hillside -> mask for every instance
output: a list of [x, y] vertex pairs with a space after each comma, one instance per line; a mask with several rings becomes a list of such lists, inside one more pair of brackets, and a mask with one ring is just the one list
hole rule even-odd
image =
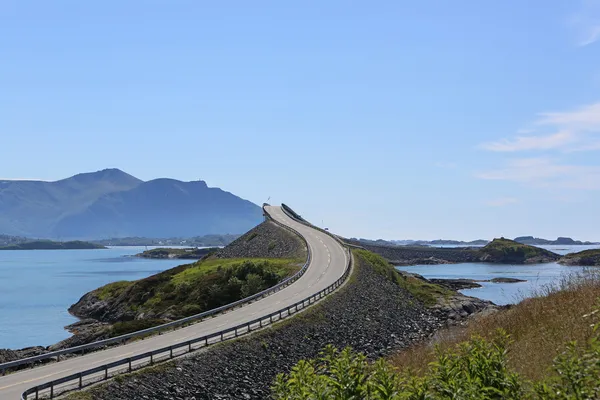
[[532, 246], [519, 243], [509, 239], [502, 238], [496, 239], [478, 251], [480, 257], [480, 261], [492, 263], [525, 264], [542, 263], [556, 261], [561, 257], [550, 251]]
[[262, 209], [256, 205], [218, 188], [209, 188], [204, 181], [182, 182], [171, 179], [160, 179], [144, 182], [117, 169], [108, 169], [99, 172], [82, 174], [56, 182], [0, 181], [0, 230], [3, 234], [35, 237], [79, 239], [90, 239], [130, 237], [190, 237], [209, 234], [233, 234], [246, 231], [262, 221]]
[[53, 182], [33, 181], [0, 181], [0, 232], [7, 235], [52, 238], [56, 237], [52, 227], [62, 218], [70, 214], [80, 212], [93, 204], [97, 199], [106, 194], [131, 189], [139, 185], [142, 181], [117, 169], [107, 169], [99, 172], [79, 174], [69, 178]]
[[564, 256], [559, 260], [559, 263], [564, 265], [583, 266], [600, 266], [600, 249], [593, 249], [591, 250], [587, 250], [575, 253], [571, 253]]

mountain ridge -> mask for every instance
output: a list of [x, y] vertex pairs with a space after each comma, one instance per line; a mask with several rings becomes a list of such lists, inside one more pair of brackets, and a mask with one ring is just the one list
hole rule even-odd
[[193, 236], [244, 232], [258, 224], [262, 218], [262, 210], [256, 205], [220, 188], [211, 188], [203, 181], [184, 182], [169, 178], [158, 178], [146, 182], [115, 168], [88, 173], [82, 173], [53, 182], [35, 181], [0, 181], [0, 232], [7, 235], [70, 239], [98, 239], [106, 237], [144, 236], [151, 237]]

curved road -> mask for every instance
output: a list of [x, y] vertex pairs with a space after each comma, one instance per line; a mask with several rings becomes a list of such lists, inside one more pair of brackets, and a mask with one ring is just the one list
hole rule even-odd
[[312, 253], [312, 259], [308, 269], [302, 277], [289, 286], [273, 294], [248, 305], [181, 329], [143, 340], [51, 364], [17, 372], [0, 378], [0, 399], [19, 399], [21, 394], [27, 389], [40, 384], [95, 367], [180, 342], [220, 331], [230, 326], [232, 327], [276, 311], [303, 299], [325, 288], [342, 276], [347, 264], [347, 256], [343, 247], [329, 235], [300, 223], [288, 217], [279, 207], [266, 206], [268, 213], [276, 220], [297, 230], [307, 241]]

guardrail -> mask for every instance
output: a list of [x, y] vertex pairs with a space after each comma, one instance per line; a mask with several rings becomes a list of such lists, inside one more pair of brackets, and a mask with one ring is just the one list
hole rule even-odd
[[41, 355], [35, 356], [0, 364], [0, 373], [4, 375], [8, 369], [24, 365], [31, 365], [41, 361], [55, 358], [59, 361], [60, 356], [64, 355], [77, 353], [81, 352], [82, 354], [87, 351], [115, 344], [120, 344], [132, 338], [140, 337], [200, 321], [206, 318], [265, 297], [286, 287], [298, 280], [306, 271], [311, 260], [311, 254], [309, 246], [307, 242], [301, 234], [292, 228], [280, 223], [271, 217], [263, 206], [263, 211], [273, 222], [299, 236], [305, 243], [307, 250], [307, 260], [300, 270], [294, 275], [267, 289], [253, 295], [229, 304], [197, 314], [181, 319], [153, 327], [131, 333], [87, 344], [47, 353]]
[[106, 380], [118, 374], [133, 371], [158, 362], [174, 358], [211, 345], [238, 337], [293, 315], [326, 296], [342, 285], [351, 272], [353, 262], [351, 251], [346, 247], [348, 254], [348, 261], [343, 275], [326, 288], [291, 305], [243, 324], [214, 333], [186, 341], [100, 366], [45, 383], [31, 388], [22, 393], [21, 400], [27, 400], [45, 398], [52, 398], [68, 391], [75, 390]]

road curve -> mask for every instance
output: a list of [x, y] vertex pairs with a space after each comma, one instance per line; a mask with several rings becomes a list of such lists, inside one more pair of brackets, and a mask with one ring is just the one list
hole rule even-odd
[[40, 384], [125, 358], [130, 357], [174, 344], [220, 331], [228, 327], [239, 325], [276, 311], [320, 291], [333, 283], [342, 276], [347, 265], [347, 254], [344, 249], [337, 241], [327, 234], [298, 222], [287, 216], [280, 207], [266, 206], [267, 211], [273, 219], [296, 230], [305, 238], [312, 253], [312, 258], [306, 273], [292, 284], [273, 294], [250, 304], [187, 327], [143, 340], [46, 365], [0, 377], [0, 400], [20, 399], [21, 394], [27, 389]]

